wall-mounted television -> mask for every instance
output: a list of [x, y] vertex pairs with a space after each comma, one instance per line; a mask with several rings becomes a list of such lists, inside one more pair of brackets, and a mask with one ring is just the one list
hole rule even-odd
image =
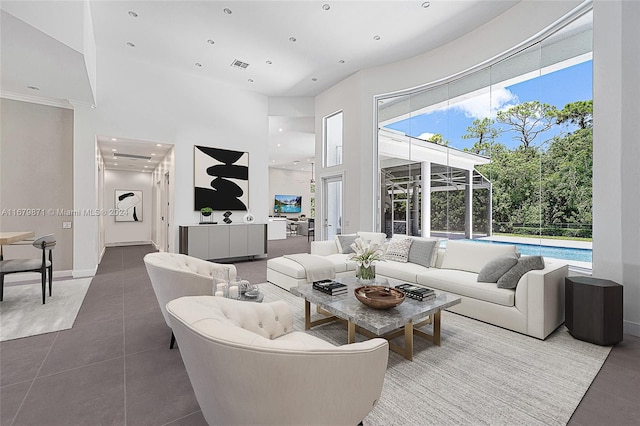
[[279, 213], [300, 213], [302, 210], [302, 196], [294, 195], [275, 195], [274, 212]]

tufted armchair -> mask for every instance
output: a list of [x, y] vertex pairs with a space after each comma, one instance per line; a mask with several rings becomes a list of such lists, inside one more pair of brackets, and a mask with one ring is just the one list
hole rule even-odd
[[[229, 270], [230, 279], [234, 279], [237, 273], [234, 265], [219, 264], [181, 254], [162, 252], [148, 253], [144, 258], [145, 265], [161, 310], [167, 325], [170, 326], [170, 321], [166, 309], [166, 304], [171, 300], [184, 296], [212, 295], [213, 285], [213, 270], [224, 268]], [[173, 348], [175, 341], [174, 335], [172, 332], [170, 348]]]
[[388, 342], [379, 338], [338, 347], [304, 332], [293, 331], [293, 316], [289, 305], [283, 301], [259, 304], [208, 296], [194, 296], [176, 299], [166, 305], [186, 369], [205, 419], [211, 425], [257, 425], [261, 424], [284, 425], [356, 425], [372, 410], [381, 394], [388, 358]]

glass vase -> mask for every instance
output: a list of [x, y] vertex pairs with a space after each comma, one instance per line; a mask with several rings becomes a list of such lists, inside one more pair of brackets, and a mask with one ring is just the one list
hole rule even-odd
[[375, 266], [371, 264], [367, 267], [362, 265], [358, 265], [356, 271], [356, 276], [359, 283], [364, 284], [373, 284], [375, 281]]

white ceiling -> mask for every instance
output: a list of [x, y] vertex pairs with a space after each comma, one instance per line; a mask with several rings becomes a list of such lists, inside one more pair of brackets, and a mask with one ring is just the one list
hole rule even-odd
[[[155, 169], [165, 156], [174, 146], [170, 144], [162, 144], [128, 139], [100, 136], [97, 138], [98, 146], [105, 163], [105, 169], [135, 172], [151, 172]], [[147, 158], [135, 158], [129, 156], [145, 157]]]
[[[107, 51], [175, 69], [184, 75], [197, 74], [269, 96], [315, 96], [357, 71], [408, 58], [440, 46], [484, 24], [513, 6], [517, 1], [462, 0], [454, 1], [254, 1], [98, 1], [90, 0], [97, 57]], [[50, 36], [59, 41], [68, 22], [61, 18], [70, 3], [55, 0], [44, 2], [2, 0], [2, 92], [74, 100], [92, 99], [86, 77], [83, 81], [64, 71], [77, 53], [72, 47], [58, 55], [59, 66], [48, 62], [55, 58]], [[275, 166], [303, 162], [314, 155], [314, 129], [305, 118], [271, 117], [270, 164]], [[245, 70], [230, 66], [235, 59], [249, 64]], [[26, 86], [40, 87], [36, 94]]]

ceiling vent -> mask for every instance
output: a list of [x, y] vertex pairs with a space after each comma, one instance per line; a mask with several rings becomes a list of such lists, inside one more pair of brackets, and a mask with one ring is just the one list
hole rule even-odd
[[231, 66], [240, 69], [246, 69], [249, 65], [249, 64], [236, 59], [232, 62]]
[[149, 160], [152, 158], [149, 156], [139, 155], [131, 154], [119, 153], [115, 152], [117, 153], [113, 153], [113, 157], [116, 158], [122, 157], [123, 158], [140, 159]]

